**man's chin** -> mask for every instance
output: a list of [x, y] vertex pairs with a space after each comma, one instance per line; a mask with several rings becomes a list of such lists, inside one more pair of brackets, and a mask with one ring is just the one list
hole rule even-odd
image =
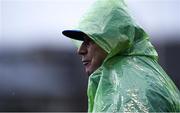
[[89, 67], [88, 69], [88, 66], [85, 70], [85, 71], [89, 77], [94, 71], [96, 71], [96, 69]]
[[89, 77], [92, 73], [90, 70], [86, 69], [86, 72]]
[[90, 76], [92, 74], [88, 71], [86, 71], [87, 75]]

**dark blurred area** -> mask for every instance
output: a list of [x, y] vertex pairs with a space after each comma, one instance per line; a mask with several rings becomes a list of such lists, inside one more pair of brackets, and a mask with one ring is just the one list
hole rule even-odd
[[[5, 50], [0, 52], [0, 107], [0, 111], [47, 111], [51, 112], [58, 111], [74, 111], [78, 112], [83, 111], [87, 111], [87, 97], [86, 93], [87, 87], [87, 82], [88, 78], [84, 71], [80, 60], [76, 53], [75, 54], [76, 50], [71, 50], [67, 51], [59, 49], [41, 48], [35, 48], [37, 49], [25, 50], [16, 50], [11, 51], [9, 50]], [[159, 61], [161, 65], [168, 74], [180, 89], [180, 69], [179, 71], [180, 63], [180, 53], [178, 52], [180, 48], [180, 42], [176, 41], [172, 41], [164, 43], [154, 43], [155, 46], [159, 54]]]
[[1, 89], [0, 96], [0, 111], [86, 111], [87, 107], [86, 87], [87, 83], [87, 76], [84, 72], [82, 65], [80, 64], [80, 60], [73, 50], [66, 51], [62, 50], [56, 50], [45, 48], [37, 48], [37, 49], [22, 51], [0, 51], [0, 91]]
[[162, 43], [156, 44], [158, 43], [154, 43], [154, 47], [155, 46], [159, 56], [159, 63], [167, 74], [168, 74], [178, 88], [179, 90], [180, 88], [180, 69], [179, 71], [180, 63], [180, 55], [179, 51], [180, 47], [180, 42], [175, 40], [171, 41], [168, 41], [164, 43], [160, 44]]

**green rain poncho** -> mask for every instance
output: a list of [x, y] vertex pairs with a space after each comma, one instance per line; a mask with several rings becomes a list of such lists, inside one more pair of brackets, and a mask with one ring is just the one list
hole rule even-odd
[[134, 20], [132, 19], [127, 10], [127, 8], [123, 0], [98, 0], [82, 18], [77, 28], [79, 30], [83, 32], [88, 35], [91, 39], [108, 53], [108, 55], [101, 66], [95, 72], [90, 75], [88, 85], [88, 100], [89, 104], [88, 109], [89, 112], [164, 112], [180, 112], [180, 94], [177, 88], [172, 81], [157, 62], [158, 55], [152, 44], [150, 42], [149, 37], [141, 27], [135, 24]]

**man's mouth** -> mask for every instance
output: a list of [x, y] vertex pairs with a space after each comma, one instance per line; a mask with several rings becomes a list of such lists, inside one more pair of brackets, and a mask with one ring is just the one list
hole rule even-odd
[[85, 60], [86, 61], [82, 61], [83, 63], [83, 65], [87, 66], [90, 62]]

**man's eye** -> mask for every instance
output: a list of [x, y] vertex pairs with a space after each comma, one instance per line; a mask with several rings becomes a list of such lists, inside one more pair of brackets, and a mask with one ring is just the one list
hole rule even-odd
[[86, 47], [91, 46], [89, 45], [93, 43], [93, 41], [91, 39], [87, 38], [84, 40], [84, 44]]
[[91, 45], [90, 44], [89, 40], [88, 42], [87, 40], [84, 44], [87, 46]]

